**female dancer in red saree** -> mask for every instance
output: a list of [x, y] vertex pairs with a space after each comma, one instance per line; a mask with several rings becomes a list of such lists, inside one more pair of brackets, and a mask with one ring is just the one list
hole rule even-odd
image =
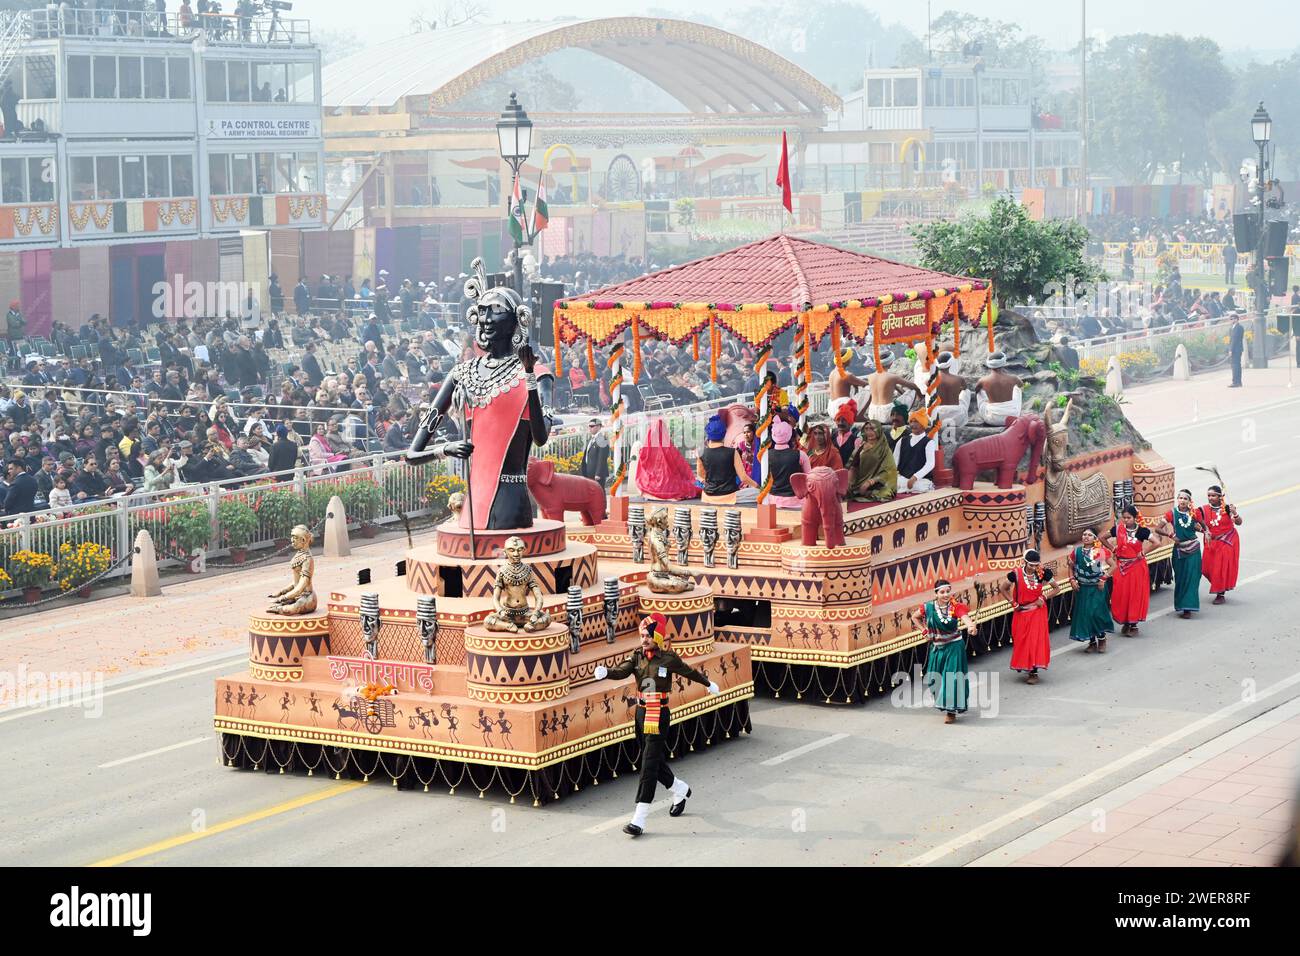
[[1209, 590], [1216, 595], [1213, 601], [1215, 605], [1226, 603], [1226, 592], [1235, 588], [1237, 581], [1240, 556], [1240, 540], [1236, 528], [1243, 523], [1234, 505], [1225, 503], [1221, 486], [1213, 485], [1207, 491], [1208, 504], [1198, 508], [1198, 516], [1206, 530], [1202, 561], [1202, 574], [1209, 580]]
[[[415, 462], [434, 457], [473, 458], [469, 467], [470, 505], [461, 510], [460, 525], [477, 530], [527, 528], [533, 525], [533, 504], [527, 488], [526, 468], [531, 447], [545, 445], [550, 428], [539, 391], [536, 358], [528, 342], [531, 312], [514, 290], [507, 287], [488, 288], [482, 262], [476, 258], [473, 264], [474, 276], [465, 282], [465, 294], [473, 301], [468, 316], [475, 329], [475, 343], [484, 354], [456, 365], [441, 386], [408, 449], [408, 460]], [[426, 448], [438, 425], [454, 404], [463, 419], [463, 440], [444, 442]]]
[[1049, 616], [1046, 599], [1054, 588], [1051, 568], [1041, 570], [1039, 551], [1031, 549], [1024, 554], [1024, 566], [1008, 573], [1007, 580], [999, 584], [1003, 597], [1012, 604], [1013, 610], [1011, 626], [1013, 650], [1010, 666], [1013, 670], [1027, 672], [1026, 682], [1032, 684], [1039, 683], [1038, 670], [1048, 668], [1050, 660]]
[[1114, 556], [1117, 564], [1112, 580], [1111, 609], [1114, 620], [1122, 625], [1120, 633], [1126, 637], [1138, 634], [1138, 623], [1146, 620], [1150, 596], [1150, 576], [1145, 556], [1150, 538], [1150, 530], [1139, 526], [1136, 508], [1130, 505], [1124, 509], [1122, 518], [1111, 530], [1108, 545]]

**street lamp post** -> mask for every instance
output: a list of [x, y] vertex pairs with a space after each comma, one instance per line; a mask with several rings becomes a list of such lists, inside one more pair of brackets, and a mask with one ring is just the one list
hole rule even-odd
[[[511, 167], [513, 175], [512, 183], [518, 180], [523, 163], [527, 160], [531, 150], [532, 122], [518, 102], [516, 93], [511, 91], [509, 101], [496, 125], [501, 158]], [[522, 188], [518, 205], [514, 204], [513, 189], [508, 200], [508, 213], [518, 224], [519, 228], [514, 231], [513, 287], [522, 299], [524, 295], [523, 282], [523, 266], [521, 250], [524, 244], [530, 244], [535, 236], [531, 231], [525, 212]]]
[[1255, 253], [1255, 285], [1256, 301], [1254, 331], [1251, 355], [1253, 368], [1268, 368], [1267, 339], [1267, 317], [1269, 297], [1265, 268], [1265, 236], [1266, 220], [1265, 216], [1266, 176], [1266, 149], [1271, 137], [1271, 119], [1261, 101], [1251, 120], [1252, 136], [1259, 150], [1259, 162], [1257, 171], [1258, 225], [1258, 236]]

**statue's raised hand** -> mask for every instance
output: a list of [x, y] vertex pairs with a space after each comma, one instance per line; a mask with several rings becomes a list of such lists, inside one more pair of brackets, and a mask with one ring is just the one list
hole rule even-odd
[[533, 351], [530, 344], [526, 343], [518, 349], [517, 356], [522, 365], [525, 372], [529, 374], [533, 372], [537, 357]]
[[473, 451], [473, 443], [468, 440], [446, 442], [442, 447], [444, 457], [463, 459], [469, 459]]

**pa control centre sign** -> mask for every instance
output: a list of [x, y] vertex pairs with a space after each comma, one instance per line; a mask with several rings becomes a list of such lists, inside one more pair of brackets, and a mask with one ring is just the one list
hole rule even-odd
[[239, 119], [211, 119], [208, 123], [207, 137], [214, 139], [301, 139], [320, 138], [318, 121], [307, 119]]

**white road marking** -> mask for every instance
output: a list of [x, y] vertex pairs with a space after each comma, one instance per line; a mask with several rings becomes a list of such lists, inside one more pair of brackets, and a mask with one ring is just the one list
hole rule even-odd
[[1191, 723], [1149, 744], [1137, 749], [1018, 808], [994, 819], [958, 837], [948, 841], [908, 861], [905, 865], [924, 866], [934, 863], [965, 847], [978, 842], [1004, 828], [1081, 791], [1091, 785], [1150, 756], [1154, 755], [1188, 737], [1264, 700], [1300, 683], [1300, 673], [1296, 673], [1261, 691], [1252, 699], [1238, 701]]
[[1191, 423], [1179, 425], [1144, 433], [1148, 440], [1160, 438], [1214, 424], [1230, 421], [1235, 418], [1245, 417], [1259, 413], [1276, 411], [1277, 409], [1300, 404], [1300, 399], [1291, 399], [1283, 401], [1251, 406]]
[[1272, 443], [1263, 443], [1265, 444], [1254, 445], [1243, 450], [1238, 454], [1248, 454], [1257, 451], [1272, 447]]
[[821, 739], [813, 741], [761, 762], [761, 766], [775, 766], [810, 752], [835, 743], [851, 736], [846, 733], [837, 733]]
[[[623, 825], [630, 822], [631, 817], [629, 813], [606, 821], [588, 828], [582, 832], [593, 835], [599, 834]], [[670, 800], [661, 800], [650, 805], [649, 812], [654, 813], [669, 806]]]
[[106, 769], [115, 767], [138, 760], [175, 750], [213, 739], [209, 734], [188, 740], [99, 765], [97, 769]]

